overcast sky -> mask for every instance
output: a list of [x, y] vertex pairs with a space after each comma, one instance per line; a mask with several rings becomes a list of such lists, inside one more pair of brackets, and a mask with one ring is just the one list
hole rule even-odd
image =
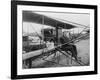
[[[89, 14], [85, 14], [71, 13], [61, 13], [47, 12], [34, 12], [36, 13], [44, 15], [52, 18], [61, 20], [68, 21], [80, 24], [87, 26], [89, 26], [90, 20], [90, 15]], [[36, 32], [40, 33], [40, 32], [43, 27], [46, 28], [51, 26], [44, 25], [44, 26], [40, 24], [35, 23], [33, 22], [34, 23], [30, 22], [23, 22], [23, 30], [25, 33], [29, 33]], [[78, 32], [78, 30], [76, 29], [74, 29], [74, 32]], [[80, 32], [82, 29], [83, 28], [79, 28]]]

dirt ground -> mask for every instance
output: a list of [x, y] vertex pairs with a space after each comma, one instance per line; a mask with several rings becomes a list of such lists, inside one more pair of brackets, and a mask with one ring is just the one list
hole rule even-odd
[[85, 63], [85, 64], [89, 64], [90, 60], [90, 39], [85, 39], [87, 40], [83, 40], [79, 42], [76, 44], [78, 52], [78, 57], [81, 57], [81, 61]]

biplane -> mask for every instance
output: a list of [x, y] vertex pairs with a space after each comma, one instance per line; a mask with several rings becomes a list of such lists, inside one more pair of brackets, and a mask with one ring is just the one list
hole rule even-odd
[[[61, 50], [61, 47], [66, 44], [71, 43], [75, 44], [77, 42], [84, 38], [89, 37], [89, 32], [90, 32], [88, 28], [90, 27], [76, 23], [68, 21], [67, 21], [60, 19], [52, 17], [50, 17], [40, 14], [30, 11], [23, 11], [23, 21], [29, 22], [33, 22], [39, 24], [45, 25], [53, 27], [54, 28], [50, 28], [42, 29], [41, 32], [42, 35], [40, 35], [36, 32], [35, 31], [35, 36], [39, 37], [40, 41], [39, 39], [39, 44], [36, 44], [32, 45], [32, 39], [29, 39], [29, 36], [32, 36], [32, 34], [28, 35], [24, 35], [23, 38], [23, 52], [22, 57], [23, 63], [26, 67], [26, 64], [28, 68], [32, 68], [32, 63], [33, 65], [35, 61], [39, 59], [40, 59], [45, 62], [50, 63], [48, 62], [55, 64], [63, 66], [71, 66], [71, 64], [67, 63], [68, 64], [63, 64], [59, 63], [60, 60], [60, 55], [63, 55], [67, 58], [65, 59], [70, 59], [70, 63], [74, 62], [73, 61], [79, 65], [83, 66], [88, 64], [86, 64], [80, 60], [75, 60], [74, 56], [73, 58], [72, 55], [72, 54], [69, 50], [67, 53]], [[63, 36], [62, 35], [62, 29], [71, 30], [75, 28], [79, 28], [77, 27], [81, 27], [84, 29], [81, 32], [75, 35], [74, 33], [72, 34], [70, 34], [70, 41], [68, 41], [68, 42], [64, 44], [60, 44], [59, 37]], [[51, 42], [49, 41], [53, 41], [54, 45], [54, 47], [52, 48], [48, 48], [46, 45], [47, 42]], [[84, 34], [81, 33], [84, 32]], [[59, 55], [58, 57], [57, 56], [58, 55]], [[57, 57], [57, 58], [58, 59], [55, 58]], [[56, 59], [56, 61], [54, 60]], [[52, 60], [49, 60], [50, 59]]]

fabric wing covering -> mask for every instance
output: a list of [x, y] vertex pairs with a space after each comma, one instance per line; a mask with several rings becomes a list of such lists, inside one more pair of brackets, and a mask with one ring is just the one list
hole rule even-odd
[[64, 29], [71, 29], [76, 27], [77, 26], [66, 23], [62, 21], [57, 20], [44, 15], [38, 14], [31, 11], [23, 11], [23, 21], [29, 22], [33, 22], [36, 23], [50, 26], [54, 27], [58, 26], [56, 27], [62, 27]]

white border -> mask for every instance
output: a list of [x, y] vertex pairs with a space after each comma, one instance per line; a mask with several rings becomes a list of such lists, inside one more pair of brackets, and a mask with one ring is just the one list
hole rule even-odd
[[[68, 72], [77, 72], [82, 71], [80, 72], [85, 71], [94, 71], [94, 10], [90, 9], [83, 9], [71, 8], [67, 8], [51, 7], [35, 6], [30, 6], [18, 5], [17, 8], [17, 38], [18, 36], [17, 41], [18, 44], [17, 49], [17, 75], [21, 75], [34, 74], [38, 74], [53, 73]], [[71, 67], [67, 67], [55, 68], [50, 68], [34, 69], [22, 69], [22, 44], [21, 46], [22, 42], [22, 10], [28, 10], [35, 11], [33, 10], [38, 11], [53, 11], [62, 12], [66, 12], [70, 11], [78, 13], [90, 13], [90, 54], [91, 52], [90, 57], [90, 66], [74, 67], [75, 66]]]

